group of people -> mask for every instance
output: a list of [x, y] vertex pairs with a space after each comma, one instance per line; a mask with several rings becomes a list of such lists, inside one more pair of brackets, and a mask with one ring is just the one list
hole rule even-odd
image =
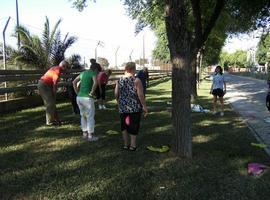
[[[148, 112], [145, 100], [145, 94], [149, 76], [146, 68], [138, 72], [135, 77], [136, 65], [134, 62], [128, 62], [125, 67], [125, 74], [116, 82], [115, 91], [115, 97], [117, 101], [120, 117], [121, 129], [123, 136], [123, 149], [133, 151], [137, 149], [136, 138], [139, 131], [141, 116], [143, 112], [145, 117]], [[76, 77], [72, 77], [72, 85], [74, 90], [69, 92], [73, 99], [72, 101], [73, 109], [74, 113], [80, 114], [81, 122], [82, 137], [89, 141], [97, 141], [98, 137], [95, 134], [95, 122], [94, 118], [95, 112], [95, 98], [97, 98], [98, 106], [99, 109], [106, 109], [105, 102], [106, 86], [112, 71], [108, 70], [103, 71], [100, 65], [96, 61], [95, 59], [90, 59], [91, 64], [90, 69], [82, 72]], [[61, 73], [65, 72], [69, 64], [67, 61], [63, 61], [57, 66], [51, 67], [40, 79], [38, 85], [38, 90], [44, 102], [46, 110], [46, 125], [60, 125], [61, 123], [56, 110], [56, 93], [57, 85]], [[76, 95], [76, 102], [74, 99]]]
[[[133, 151], [135, 151], [137, 147], [136, 140], [139, 130], [142, 112], [146, 116], [148, 112], [145, 99], [145, 94], [149, 76], [147, 68], [144, 68], [136, 74], [136, 64], [133, 62], [128, 62], [125, 67], [125, 73], [115, 84], [115, 89], [114, 94], [117, 101], [120, 118], [121, 129], [123, 138], [123, 149]], [[72, 85], [76, 99], [72, 101], [73, 109], [75, 113], [80, 114], [81, 122], [82, 137], [89, 141], [97, 141], [98, 137], [95, 134], [95, 122], [94, 118], [95, 112], [95, 98], [97, 98], [99, 109], [106, 109], [105, 102], [106, 87], [112, 70], [107, 70], [103, 71], [100, 65], [96, 61], [95, 59], [90, 59], [91, 64], [90, 69], [82, 72], [72, 81]], [[46, 110], [46, 125], [60, 125], [61, 123], [56, 110], [56, 95], [57, 85], [61, 73], [65, 72], [69, 64], [67, 61], [63, 61], [57, 66], [51, 67], [40, 79], [38, 83], [38, 90], [44, 102]], [[220, 116], [224, 115], [224, 105], [223, 97], [226, 92], [226, 84], [222, 69], [220, 66], [216, 66], [215, 72], [210, 92], [213, 96], [213, 111], [215, 115], [217, 112], [217, 99], [219, 98], [221, 109]]]

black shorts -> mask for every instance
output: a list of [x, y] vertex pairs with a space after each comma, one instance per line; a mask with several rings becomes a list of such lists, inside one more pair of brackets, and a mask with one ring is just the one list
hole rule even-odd
[[121, 131], [127, 130], [128, 133], [132, 135], [137, 135], [139, 130], [140, 125], [141, 113], [142, 112], [137, 112], [139, 113], [120, 113], [121, 129]]
[[219, 89], [214, 89], [212, 92], [213, 95], [216, 96], [223, 97], [224, 95], [224, 93], [222, 89], [218, 88]]

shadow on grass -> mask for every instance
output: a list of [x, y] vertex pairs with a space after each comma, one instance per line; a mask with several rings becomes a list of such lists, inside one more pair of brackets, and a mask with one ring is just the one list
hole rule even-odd
[[[264, 199], [269, 196], [270, 176], [266, 174], [258, 179], [247, 176], [246, 165], [250, 161], [267, 162], [267, 158], [261, 150], [250, 147], [250, 142], [254, 140], [249, 131], [234, 113], [226, 106], [226, 115], [222, 118], [203, 113], [192, 113], [193, 153], [193, 159], [180, 159], [170, 153], [160, 154], [145, 150], [148, 145], [158, 146], [170, 144], [172, 137], [171, 114], [168, 110], [167, 101], [170, 101], [170, 81], [160, 82], [148, 88], [147, 101], [150, 111], [149, 116], [142, 119], [141, 129], [138, 138], [138, 151], [132, 152], [121, 150], [122, 140], [120, 130], [119, 117], [113, 97], [113, 92], [109, 89], [108, 100], [108, 110], [96, 110], [96, 126], [95, 131], [101, 140], [97, 142], [87, 142], [81, 139], [81, 133], [79, 125], [79, 115], [71, 115], [71, 108], [69, 103], [62, 103], [59, 107], [60, 114], [68, 123], [60, 127], [50, 128], [44, 126], [44, 114], [42, 107], [0, 117], [5, 125], [0, 130], [0, 199], [201, 199]], [[211, 102], [208, 96], [201, 96], [197, 102], [207, 108], [211, 108]]]

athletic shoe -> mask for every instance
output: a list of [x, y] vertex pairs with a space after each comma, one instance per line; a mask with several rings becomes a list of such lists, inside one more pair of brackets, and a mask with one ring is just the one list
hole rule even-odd
[[101, 106], [103, 107], [101, 108], [106, 109], [106, 106], [104, 105]]
[[103, 108], [103, 106], [102, 105], [98, 105], [99, 110], [102, 110]]
[[88, 133], [87, 132], [83, 132], [83, 136], [82, 137], [83, 139], [87, 139], [88, 135]]
[[87, 141], [97, 141], [99, 138], [95, 136], [91, 136], [87, 138]]
[[220, 116], [224, 116], [224, 112], [220, 112]]

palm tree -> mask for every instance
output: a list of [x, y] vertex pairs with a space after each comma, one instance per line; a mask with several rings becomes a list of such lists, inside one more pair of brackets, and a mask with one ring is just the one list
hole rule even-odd
[[16, 34], [19, 34], [21, 39], [21, 45], [19, 50], [14, 53], [12, 57], [16, 63], [22, 64], [30, 67], [42, 69], [46, 69], [50, 66], [59, 64], [65, 57], [64, 55], [66, 50], [76, 41], [76, 37], [70, 36], [69, 38], [67, 33], [64, 39], [65, 40], [61, 40], [61, 33], [58, 27], [61, 22], [59, 19], [51, 31], [50, 26], [48, 18], [46, 16], [46, 20], [44, 26], [44, 30], [41, 38], [35, 35], [31, 35], [31, 34], [27, 28], [23, 26], [18, 26], [16, 29]]
[[68, 60], [70, 65], [71, 69], [81, 69], [83, 66], [80, 64], [81, 60], [81, 56], [77, 54], [74, 54], [70, 56]]

